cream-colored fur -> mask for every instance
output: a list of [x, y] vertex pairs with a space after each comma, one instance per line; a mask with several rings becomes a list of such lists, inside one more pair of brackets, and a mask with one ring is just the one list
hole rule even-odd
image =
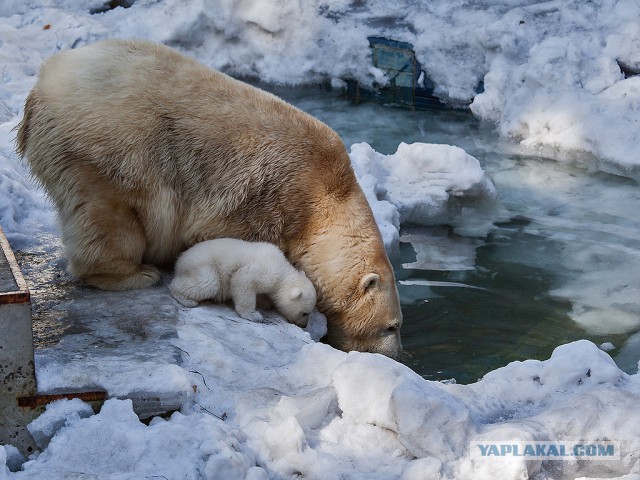
[[175, 268], [175, 276], [169, 287], [172, 296], [185, 306], [194, 307], [202, 300], [212, 299], [218, 302], [233, 301], [237, 313], [246, 320], [263, 321], [263, 315], [256, 310], [256, 297], [260, 294], [266, 294], [287, 320], [301, 327], [306, 327], [309, 316], [316, 303], [315, 289], [304, 273], [295, 269], [275, 245], [262, 242], [248, 242], [236, 239], [222, 238], [198, 243], [180, 255]]
[[323, 123], [267, 93], [205, 67], [165, 46], [139, 41], [108, 40], [53, 56], [43, 66], [36, 84], [26, 100], [24, 117], [18, 132], [18, 151], [28, 158], [34, 176], [43, 184], [59, 211], [70, 269], [88, 284], [105, 289], [143, 288], [159, 281], [156, 265], [171, 264], [181, 251], [201, 241], [222, 237], [274, 243], [314, 283], [318, 296], [318, 309], [328, 317], [329, 342], [340, 348], [373, 351], [393, 356], [399, 354], [401, 314], [392, 270], [367, 201], [357, 183], [345, 148], [337, 134]]

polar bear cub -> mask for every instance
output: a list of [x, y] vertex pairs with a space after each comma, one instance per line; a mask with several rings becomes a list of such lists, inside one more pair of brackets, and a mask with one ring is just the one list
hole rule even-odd
[[182, 253], [177, 260], [174, 278], [169, 287], [172, 296], [179, 302], [188, 307], [194, 307], [202, 300], [211, 299], [221, 303], [231, 299], [238, 314], [243, 318], [255, 321], [263, 321], [263, 315], [256, 310], [256, 295], [265, 293], [288, 321], [302, 327], [307, 325], [309, 315], [316, 305], [316, 290], [304, 273], [295, 269], [275, 245], [263, 242], [251, 242], [228, 238], [220, 238], [199, 243]]

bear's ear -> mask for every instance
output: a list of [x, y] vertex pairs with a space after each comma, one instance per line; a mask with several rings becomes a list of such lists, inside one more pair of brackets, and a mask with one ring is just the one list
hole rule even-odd
[[380, 279], [379, 275], [375, 273], [371, 272], [364, 275], [360, 282], [360, 286], [363, 292], [367, 292], [378, 287]]
[[301, 289], [297, 287], [296, 287], [292, 289], [290, 293], [290, 299], [293, 300], [297, 300], [301, 298], [303, 293]]

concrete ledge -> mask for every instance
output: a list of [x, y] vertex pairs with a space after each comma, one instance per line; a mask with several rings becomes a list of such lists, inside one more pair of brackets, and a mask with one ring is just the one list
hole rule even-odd
[[44, 407], [34, 408], [26, 408], [18, 406], [17, 397], [31, 397], [36, 394], [36, 385], [32, 331], [30, 295], [29, 291], [2, 229], [0, 229], [0, 420], [0, 444], [12, 444], [23, 452], [28, 454], [36, 448], [34, 440], [26, 429], [26, 424], [35, 418], [42, 412]]

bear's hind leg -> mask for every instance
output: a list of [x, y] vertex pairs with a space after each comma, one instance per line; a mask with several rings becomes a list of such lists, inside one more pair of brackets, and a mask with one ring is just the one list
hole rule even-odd
[[63, 233], [63, 239], [69, 261], [69, 270], [89, 285], [100, 289], [120, 291], [145, 288], [160, 282], [160, 271], [153, 265], [143, 265], [142, 261], [147, 245], [145, 232], [135, 211], [123, 201], [124, 195], [117, 195], [109, 186], [97, 181], [92, 182], [85, 179], [85, 184], [83, 189], [64, 201], [59, 207]]
[[136, 265], [130, 262], [121, 261], [109, 264], [110, 273], [95, 273], [87, 275], [81, 275], [80, 278], [88, 285], [104, 290], [122, 291], [147, 288], [160, 282], [160, 275], [159, 271], [155, 266], [149, 265]]
[[178, 302], [187, 307], [196, 307], [200, 301], [214, 299], [220, 290], [220, 285], [219, 278], [214, 268], [208, 265], [200, 265], [194, 268], [196, 269], [177, 272], [169, 287], [170, 293]]

